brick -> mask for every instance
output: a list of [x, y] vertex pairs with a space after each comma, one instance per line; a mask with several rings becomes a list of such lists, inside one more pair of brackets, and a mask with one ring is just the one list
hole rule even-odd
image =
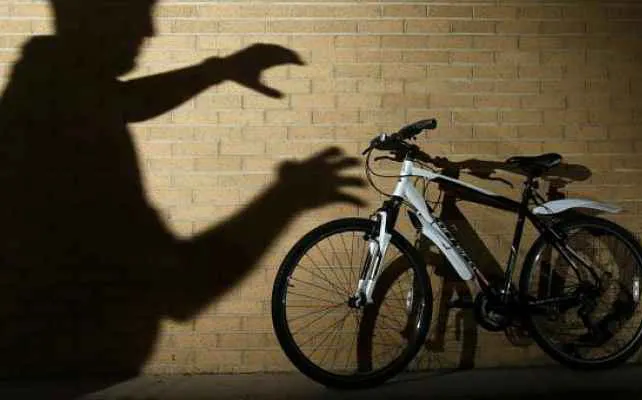
[[424, 19], [414, 19], [412, 20], [407, 20], [405, 24], [405, 31], [408, 33], [447, 33], [451, 31], [451, 25], [450, 21], [446, 20]]
[[520, 66], [518, 73], [520, 79], [562, 79], [563, 75], [563, 69], [559, 66]]
[[357, 22], [349, 20], [324, 20], [320, 21], [315, 21], [313, 24], [313, 32], [330, 33], [352, 33], [357, 32]]
[[337, 102], [338, 108], [342, 109], [349, 108], [377, 108], [381, 107], [382, 101], [381, 96], [377, 95], [369, 94], [344, 94], [337, 97]]
[[630, 140], [610, 140], [606, 141], [594, 141], [588, 142], [588, 153], [602, 153], [615, 154], [630, 153], [635, 152], [634, 142]]
[[378, 93], [393, 94], [400, 93], [404, 91], [404, 81], [400, 80], [390, 80], [368, 79], [363, 80], [359, 80], [357, 83], [357, 91], [360, 93]]
[[32, 33], [32, 22], [28, 20], [18, 20], [0, 19], [0, 32], [7, 33]]
[[[21, 4], [20, 3], [16, 4], [11, 4], [9, 7], [9, 14], [13, 17], [36, 18], [53, 18], [53, 12], [52, 8], [47, 6], [44, 4], [31, 4], [25, 3]], [[2, 15], [8, 15], [6, 13]]]
[[[266, 97], [267, 96], [256, 94], [246, 94], [241, 97], [241, 101], [242, 105], [239, 107], [234, 107], [237, 109], [243, 108], [244, 109], [257, 109], [261, 110], [274, 109], [284, 109], [289, 108], [289, 103], [282, 99]], [[278, 88], [280, 90], [284, 90], [280, 87], [275, 85], [274, 87]]]
[[402, 51], [378, 50], [371, 50], [358, 50], [356, 54], [356, 60], [360, 63], [398, 63], [403, 61], [402, 56]]
[[358, 111], [336, 110], [330, 111], [314, 111], [312, 115], [312, 122], [315, 124], [339, 124], [354, 123], [358, 122], [359, 116]]
[[[524, 36], [519, 38], [519, 48], [523, 50], [530, 51], [536, 50], [555, 49], [562, 49], [567, 47], [564, 38], [558, 37], [528, 37]], [[568, 46], [572, 49], [574, 47]]]
[[154, 8], [154, 18], [168, 18], [170, 17], [174, 18], [179, 17], [183, 18], [188, 17], [195, 17], [197, 14], [197, 8], [190, 6], [184, 5], [172, 5], [164, 4]]
[[507, 6], [489, 6], [481, 5], [479, 6], [475, 6], [473, 11], [475, 19], [492, 19], [503, 20], [516, 18], [519, 10], [517, 7]]
[[602, 109], [598, 110], [590, 110], [590, 114], [589, 112], [591, 122], [604, 124], [604, 123], [627, 124], [633, 122], [639, 122], [639, 117], [640, 111], [622, 110], [607, 110]]
[[232, 125], [254, 123], [252, 124], [260, 124], [265, 122], [264, 111], [260, 110], [244, 110], [240, 111], [219, 111], [216, 113], [218, 116], [218, 122], [221, 124], [230, 124]]
[[517, 126], [518, 137], [529, 140], [562, 140], [565, 135], [565, 126]]
[[565, 93], [581, 91], [585, 90], [586, 83], [584, 79], [569, 78], [561, 81], [541, 81], [541, 93], [545, 94], [554, 93]]
[[545, 34], [552, 34], [556, 35], [565, 34], [571, 34], [580, 35], [586, 33], [586, 24], [582, 22], [569, 22], [561, 23], [558, 21], [546, 21], [540, 23], [540, 33]]
[[[312, 81], [312, 93], [330, 93], [334, 94], [351, 93], [355, 92], [357, 84], [357, 79], [342, 79], [336, 78], [331, 80], [329, 79], [316, 79]], [[363, 78], [366, 79], [372, 79], [370, 78]]]
[[473, 8], [469, 6], [450, 6], [430, 5], [428, 8], [428, 17], [438, 17], [461, 18], [472, 18], [473, 12]]
[[474, 103], [475, 107], [480, 108], [518, 108], [520, 104], [520, 100], [519, 96], [513, 95], [496, 95], [481, 95], [475, 96]]
[[565, 127], [564, 135], [566, 138], [573, 139], [591, 140], [600, 139], [606, 139], [607, 135], [607, 132], [605, 128], [601, 126], [581, 125], [573, 125]]
[[573, 93], [568, 96], [569, 107], [575, 109], [580, 108], [592, 108], [603, 109], [608, 108], [611, 103], [611, 97], [607, 94], [598, 93], [592, 94], [587, 93], [577, 94]]
[[427, 47], [434, 49], [454, 49], [471, 48], [473, 41], [473, 36], [457, 36], [432, 36], [428, 38]]
[[470, 78], [472, 75], [472, 68], [468, 66], [453, 66], [439, 65], [433, 64], [435, 65], [429, 65], [425, 75], [430, 79], [437, 78]]
[[642, 133], [638, 126], [630, 125], [632, 126], [624, 125], [616, 125], [610, 127], [608, 131], [608, 137], [613, 140], [632, 139], [638, 139], [642, 138]]
[[280, 33], [312, 33], [315, 29], [314, 24], [309, 21], [299, 20], [273, 20], [268, 23], [267, 28], [267, 32]]
[[299, 95], [293, 95], [291, 98], [291, 106], [298, 109], [301, 108], [334, 108], [336, 105], [336, 96], [331, 94], [303, 94]]
[[169, 170], [180, 171], [186, 171], [193, 170], [195, 166], [194, 160], [192, 159], [161, 158], [155, 158], [149, 157], [147, 160], [148, 167], [153, 171], [165, 171]]
[[493, 63], [493, 53], [489, 51], [477, 51], [473, 52], [467, 51], [460, 52], [450, 52], [450, 61], [454, 64], [488, 64]]
[[214, 155], [218, 154], [219, 150], [219, 144], [215, 142], [216, 143], [189, 143], [179, 143], [169, 144], [171, 147], [171, 153], [175, 156], [181, 157], [198, 156], [207, 156]]
[[295, 67], [289, 68], [289, 78], [299, 79], [310, 78], [314, 79], [323, 78], [327, 78], [331, 76], [333, 69], [331, 65], [323, 64], [318, 64], [314, 65], [308, 65], [301, 67]]
[[343, 65], [335, 65], [334, 70], [334, 76], [338, 78], [370, 78], [379, 77], [381, 74], [381, 67], [378, 65], [349, 64], [348, 64]]
[[498, 147], [497, 142], [457, 142], [453, 144], [453, 153], [458, 154], [497, 154]]
[[196, 38], [188, 36], [165, 36], [159, 37], [157, 36], [151, 40], [153, 46], [157, 49], [194, 49], [196, 46]]
[[550, 6], [551, 7], [543, 6], [532, 6], [530, 7], [524, 7], [520, 8], [519, 16], [520, 18], [529, 19], [545, 20], [548, 19], [562, 19], [562, 8]]
[[[211, 20], [175, 20], [171, 26], [171, 33], [214, 33], [219, 31], [219, 22]], [[228, 31], [224, 29], [220, 30], [224, 32]]]
[[522, 108], [532, 108], [545, 109], [543, 108], [561, 109], [566, 108], [566, 97], [562, 95], [541, 95], [539, 96], [523, 96], [521, 100]]
[[476, 78], [486, 79], [490, 78], [495, 79], [508, 79], [517, 77], [517, 68], [513, 66], [509, 65], [484, 65], [482, 66], [475, 66], [473, 70], [473, 76]]
[[502, 36], [476, 36], [473, 40], [473, 44], [474, 48], [479, 49], [513, 50], [517, 48], [518, 44], [518, 37]]
[[374, 20], [372, 21], [359, 21], [357, 25], [357, 31], [365, 33], [399, 33], [404, 31], [404, 25], [402, 20]]
[[329, 141], [334, 140], [335, 136], [334, 129], [330, 127], [319, 127], [314, 126], [310, 127], [292, 127], [288, 128], [288, 139], [297, 140], [325, 140]]
[[501, 118], [502, 122], [506, 123], [525, 124], [538, 124], [542, 122], [543, 118], [542, 112], [538, 111], [530, 111], [513, 110], [509, 111], [501, 111]]
[[301, 124], [310, 123], [311, 119], [311, 112], [306, 110], [267, 110], [265, 113], [265, 120], [267, 124], [277, 123], [284, 124], [282, 123], [291, 124]]
[[512, 126], [483, 125], [482, 125], [474, 126], [474, 136], [476, 139], [491, 140], [495, 140], [516, 139], [518, 136], [518, 132], [516, 127]]
[[220, 31], [227, 34], [232, 33], [262, 33], [267, 31], [266, 21], [261, 20], [226, 20], [218, 22]]
[[544, 113], [544, 120], [546, 124], [563, 123], [587, 123], [589, 114], [587, 110], [546, 110]]
[[[388, 129], [394, 129], [407, 124], [407, 121], [405, 113], [403, 109], [385, 109], [381, 110], [363, 110], [359, 112], [357, 122], [372, 124], [384, 124], [388, 127], [394, 127]], [[422, 109], [422, 114], [425, 118], [426, 111]], [[408, 114], [408, 119], [412, 119], [409, 112]]]
[[221, 157], [211, 158], [213, 157], [202, 158], [198, 158], [193, 161], [195, 171], [235, 171], [241, 169], [241, 157], [221, 156]]
[[427, 7], [424, 5], [398, 4], [392, 5], [383, 5], [382, 8], [383, 12], [383, 16], [388, 17], [405, 17], [414, 18], [425, 17], [427, 14]]
[[431, 94], [430, 97], [430, 106], [439, 108], [444, 107], [450, 108], [451, 107], [457, 107], [472, 108], [474, 104], [472, 95], [459, 95], [437, 94]]
[[430, 36], [381, 36], [381, 47], [385, 48], [402, 49], [420, 49], [433, 48], [430, 45]]
[[394, 94], [383, 94], [382, 104], [383, 108], [387, 109], [390, 108], [403, 108], [407, 107], [412, 108], [424, 108], [428, 107], [429, 101], [429, 96], [427, 95]]
[[406, 50], [402, 52], [402, 61], [409, 63], [448, 63], [450, 58], [448, 51], [417, 50]]
[[453, 21], [451, 24], [451, 32], [456, 33], [469, 33], [480, 34], [495, 33], [495, 22], [487, 21]]
[[242, 133], [239, 135], [235, 135], [234, 138], [244, 137], [242, 139], [251, 141], [256, 140], [285, 140], [287, 133], [287, 127], [261, 126], [246, 126], [242, 128]]
[[540, 29], [540, 23], [533, 21], [525, 21], [521, 20], [507, 21], [503, 20], [496, 23], [496, 32], [499, 34], [513, 34], [520, 35], [537, 34]]
[[397, 79], [395, 78], [402, 79], [423, 78], [426, 77], [426, 66], [419, 64], [387, 64], [382, 66], [381, 72], [381, 76], [385, 79]]
[[493, 111], [474, 111], [467, 111], [457, 112], [453, 113], [455, 122], [466, 123], [483, 123], [498, 122], [498, 116], [497, 112]]
[[336, 48], [377, 48], [381, 46], [381, 37], [377, 36], [363, 36], [339, 35], [334, 38]]
[[227, 140], [222, 140], [220, 146], [220, 153], [223, 155], [252, 155], [263, 154], [265, 151], [265, 143], [258, 141], [253, 141], [251, 142], [236, 140], [231, 141]]
[[495, 61], [499, 64], [528, 65], [536, 65], [540, 64], [540, 53], [529, 52], [521, 51], [497, 51], [495, 54]]

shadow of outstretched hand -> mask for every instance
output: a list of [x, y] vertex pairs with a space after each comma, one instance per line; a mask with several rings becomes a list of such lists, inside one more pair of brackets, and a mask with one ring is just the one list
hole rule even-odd
[[277, 185], [288, 193], [288, 205], [300, 210], [311, 209], [338, 202], [359, 206], [365, 206], [364, 201], [354, 195], [342, 191], [351, 187], [361, 187], [365, 185], [363, 179], [357, 177], [340, 175], [341, 171], [347, 168], [354, 167], [360, 163], [357, 158], [345, 156], [339, 147], [330, 147], [302, 161], [287, 161], [279, 165]]
[[284, 93], [266, 85], [261, 81], [261, 73], [270, 68], [287, 64], [304, 65], [298, 54], [288, 49], [278, 45], [268, 44], [254, 44], [223, 59], [225, 65], [227, 78], [236, 82], [241, 85], [273, 98], [282, 98]]

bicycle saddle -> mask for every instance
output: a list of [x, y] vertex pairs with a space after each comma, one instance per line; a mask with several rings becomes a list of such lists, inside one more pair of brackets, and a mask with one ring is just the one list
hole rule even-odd
[[560, 164], [562, 156], [556, 153], [547, 153], [536, 156], [518, 156], [512, 157], [506, 160], [506, 163], [515, 165], [527, 172], [536, 175], [542, 174], [543, 172]]

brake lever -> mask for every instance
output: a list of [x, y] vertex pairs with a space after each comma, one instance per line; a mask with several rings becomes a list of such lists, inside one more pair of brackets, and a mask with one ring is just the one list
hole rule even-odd
[[363, 156], [377, 146], [376, 145], [381, 143], [385, 141], [388, 138], [392, 137], [392, 135], [388, 135], [385, 133], [383, 133], [376, 137], [371, 141], [369, 145], [362, 153]]
[[374, 160], [375, 162], [380, 160], [385, 159], [393, 161], [399, 161], [399, 157], [385, 156], [378, 156], [377, 158], [376, 156]]

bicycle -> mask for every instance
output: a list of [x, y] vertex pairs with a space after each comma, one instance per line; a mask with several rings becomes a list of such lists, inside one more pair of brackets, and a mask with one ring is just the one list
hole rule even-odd
[[[342, 218], [325, 223], [308, 232], [291, 248], [278, 269], [272, 292], [272, 324], [280, 345], [288, 358], [300, 372], [325, 386], [346, 389], [371, 387], [382, 383], [401, 372], [413, 359], [426, 339], [432, 316], [432, 286], [424, 261], [414, 245], [396, 229], [401, 207], [406, 206], [411, 225], [421, 239], [429, 241], [463, 280], [472, 282], [478, 292], [473, 302], [457, 306], [473, 308], [477, 323], [489, 331], [499, 331], [522, 324], [543, 351], [562, 365], [578, 369], [593, 369], [613, 367], [627, 361], [642, 345], [642, 321], [630, 322], [640, 302], [639, 280], [642, 273], [642, 249], [632, 233], [610, 220], [579, 211], [618, 213], [620, 208], [610, 204], [575, 198], [546, 201], [539, 191], [538, 177], [561, 163], [562, 157], [556, 153], [508, 158], [505, 163], [526, 177], [520, 202], [437, 172], [440, 158], [433, 158], [411, 142], [420, 132], [437, 128], [437, 120], [428, 118], [406, 126], [395, 133], [377, 135], [364, 151], [366, 172], [372, 186], [370, 160], [373, 150], [389, 152], [385, 157], [401, 164], [394, 190], [370, 218]], [[440, 219], [427, 198], [426, 189], [431, 182], [456, 192], [460, 199], [517, 214], [517, 220], [503, 277], [490, 278], [483, 275], [474, 260]], [[526, 219], [540, 232], [526, 254], [517, 286], [512, 282]], [[633, 335], [615, 350], [592, 356], [613, 343], [627, 325], [632, 325]], [[607, 245], [608, 254], [596, 254], [599, 249], [590, 246], [594, 238]], [[426, 183], [422, 194], [412, 181], [413, 177]], [[570, 322], [569, 332], [560, 331], [557, 324]], [[355, 250], [363, 250], [361, 258], [354, 258]], [[400, 321], [392, 321], [395, 314], [400, 314]], [[337, 317], [335, 322], [325, 322], [330, 317]], [[332, 361], [330, 368], [322, 365], [327, 361]], [[348, 351], [340, 351], [341, 346], [348, 346]], [[330, 255], [321, 252], [328, 248]]]

